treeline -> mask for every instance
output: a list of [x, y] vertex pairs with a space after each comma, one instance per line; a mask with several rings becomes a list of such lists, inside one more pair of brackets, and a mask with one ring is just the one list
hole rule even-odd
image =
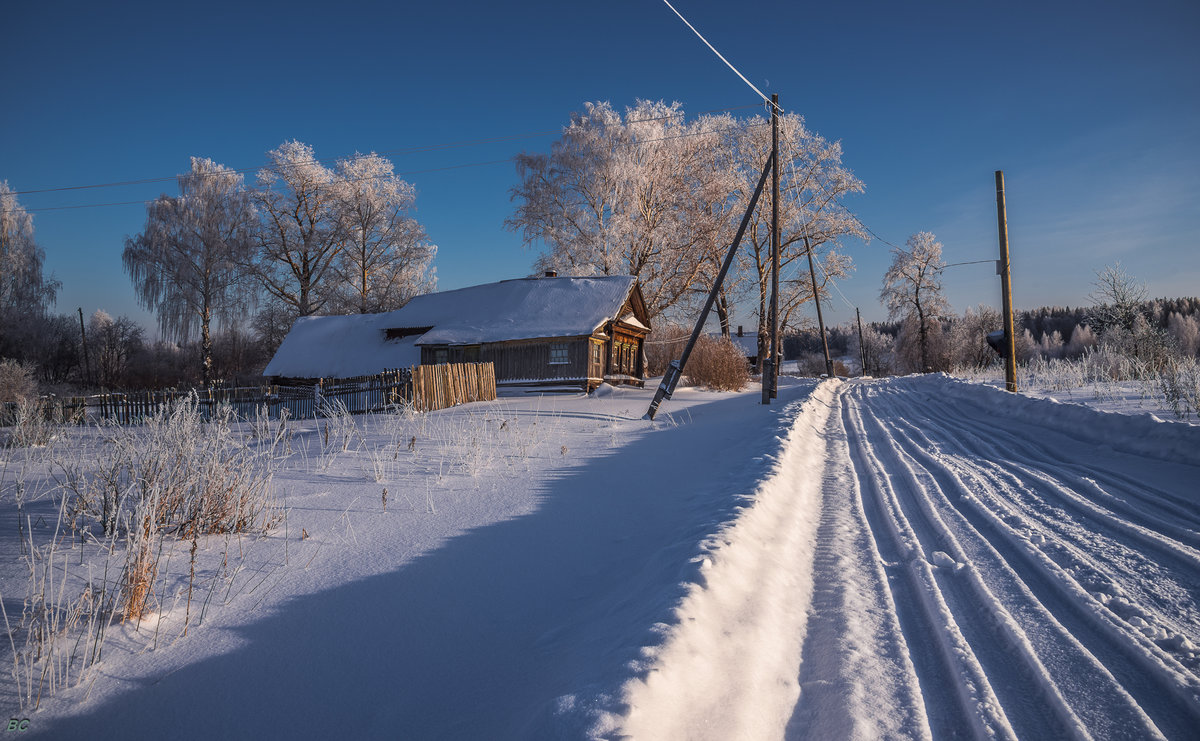
[[[1174, 354], [1193, 357], [1200, 355], [1200, 297], [1182, 297], [1137, 301], [1125, 323], [1105, 321], [1104, 310], [1113, 304], [1085, 307], [1043, 307], [1015, 312], [1017, 329], [1016, 346], [1018, 363], [1035, 359], [1077, 359], [1106, 341], [1113, 350], [1151, 362]], [[986, 333], [1003, 328], [999, 311], [982, 305], [958, 315], [951, 315], [929, 323], [931, 371], [949, 371], [956, 368], [980, 368], [999, 363], [999, 358], [986, 342]], [[913, 322], [897, 321], [863, 323], [863, 341], [868, 375], [877, 376], [921, 371]], [[815, 327], [784, 336], [784, 354], [788, 360], [800, 360], [802, 369], [824, 373], [821, 340]], [[857, 325], [847, 324], [828, 328], [827, 335], [832, 358], [843, 360], [843, 372], [862, 365]]]

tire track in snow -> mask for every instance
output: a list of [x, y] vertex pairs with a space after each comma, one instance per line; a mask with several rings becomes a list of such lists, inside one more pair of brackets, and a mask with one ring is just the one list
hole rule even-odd
[[868, 464], [867, 476], [882, 484], [876, 487], [891, 503], [892, 517], [910, 529], [910, 569], [929, 574], [918, 596], [945, 609], [942, 642], [960, 642], [953, 654], [960, 662], [960, 671], [980, 676], [974, 683], [987, 689], [986, 702], [973, 697], [978, 722], [975, 735], [1078, 737], [1079, 722], [1054, 685], [1045, 676], [1045, 671], [1018, 624], [980, 578], [957, 539], [931, 504], [938, 488], [926, 471], [915, 465], [886, 430], [875, 407], [880, 401], [864, 405], [860, 386], [847, 394], [846, 401], [855, 431], [850, 444], [857, 445]]
[[[1172, 537], [1176, 528], [1166, 524], [1157, 530], [1121, 519], [1120, 513], [1107, 509], [1088, 493], [1103, 492], [1100, 483], [1052, 460], [1041, 464], [1041, 470], [1031, 467], [1004, 443], [991, 444], [982, 430], [945, 418], [941, 421], [956, 432], [953, 441], [982, 472], [1000, 485], [990, 490], [998, 496], [990, 500], [994, 508], [1006, 511], [1007, 525], [1044, 544], [1043, 551], [1063, 569], [1082, 589], [1110, 610], [1136, 642], [1144, 644], [1150, 638], [1149, 653], [1175, 671], [1197, 675], [1183, 681], [1192, 688], [1187, 697], [1191, 705], [1200, 691], [1200, 658], [1193, 649], [1187, 651], [1188, 636], [1200, 636], [1200, 552]], [[1051, 541], [1045, 545], [1045, 533], [1051, 533]]]
[[[1139, 709], [1150, 713], [1165, 732], [1177, 737], [1189, 737], [1199, 721], [1192, 684], [1181, 674], [1183, 668], [1140, 633], [1115, 625], [1096, 601], [1042, 551], [1079, 549], [1069, 536], [1047, 529], [1053, 540], [1041, 549], [1035, 548], [1012, 526], [1015, 520], [1027, 521], [1029, 517], [1014, 514], [1036, 502], [1036, 497], [1065, 489], [1054, 477], [1055, 465], [1042, 472], [1015, 452], [1003, 468], [994, 461], [1007, 458], [981, 441], [976, 448], [969, 443], [984, 440], [996, 419], [973, 421], [946, 404], [934, 404], [936, 419], [930, 412], [921, 393], [888, 387], [881, 410], [889, 416], [888, 433], [939, 482], [936, 488], [948, 517], [953, 510], [959, 513], [957, 527], [965, 537], [973, 530], [987, 547], [1000, 555], [1012, 567], [992, 569], [988, 581], [1007, 572], [1020, 577], [1048, 610], [1093, 652], [1121, 679], [1119, 687], [1138, 697]], [[1048, 659], [1063, 686], [1070, 690], [1079, 664]], [[1094, 713], [1094, 704], [1086, 701], [1096, 691], [1086, 683], [1074, 690], [1081, 698], [1080, 707]], [[1102, 733], [1108, 722], [1089, 717], [1089, 726]], [[1089, 528], [1080, 526], [1076, 535], [1095, 537], [1096, 522]], [[1132, 551], [1117, 539], [1108, 539], [1108, 548]], [[1006, 505], [1005, 495], [1024, 494], [1026, 498]], [[1039, 626], [1035, 616], [1025, 624]], [[1120, 718], [1110, 720], [1120, 729]]]
[[[1200, 548], [1200, 513], [1195, 506], [1195, 501], [1158, 487], [1143, 479], [1137, 479], [1109, 466], [1109, 456], [1095, 456], [1085, 466], [1052, 454], [1048, 445], [1030, 443], [1032, 426], [997, 418], [992, 411], [957, 397], [952, 404], [943, 397], [932, 394], [922, 394], [923, 399], [928, 406], [939, 411], [938, 417], [992, 449], [991, 453], [1002, 455], [1005, 460], [1030, 462], [1044, 469], [1051, 469], [1083, 481], [1092, 480], [1105, 482], [1105, 486], [1121, 493], [1126, 499], [1122, 500], [1107, 493], [1101, 493], [1096, 504], [1120, 510], [1120, 515], [1138, 521], [1145, 520], [1149, 528], [1178, 534], [1176, 538]], [[953, 420], [960, 417], [966, 419], [990, 419], [985, 429], [955, 425]], [[1064, 433], [1038, 429], [1042, 439], [1058, 436], [1067, 437]], [[1087, 447], [1088, 443], [1072, 439], [1075, 445]], [[1125, 453], [1135, 459], [1142, 458], [1135, 453]], [[1159, 514], [1148, 513], [1147, 508]]]
[[[888, 580], [902, 576], [896, 558], [886, 567], [868, 526], [844, 428], [842, 403], [834, 405], [826, 430], [827, 453], [820, 521], [817, 532], [813, 570], [814, 589], [799, 672], [800, 697], [786, 730], [786, 738], [899, 738], [930, 739], [930, 723], [922, 703], [920, 686], [901, 624], [921, 619], [905, 603], [903, 611], [894, 599]], [[954, 719], [938, 716], [939, 729], [952, 727]], [[951, 696], [954, 690], [947, 682], [940, 690]]]

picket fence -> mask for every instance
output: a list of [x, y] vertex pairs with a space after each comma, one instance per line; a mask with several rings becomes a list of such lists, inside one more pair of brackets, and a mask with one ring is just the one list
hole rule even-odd
[[474, 401], [496, 399], [495, 377], [492, 363], [434, 365], [386, 371], [378, 375], [336, 379], [292, 380], [250, 387], [144, 391], [99, 394], [85, 397], [54, 398], [44, 399], [46, 413], [57, 420], [79, 424], [95, 422], [138, 424], [165, 407], [170, 408], [194, 396], [201, 415], [208, 420], [221, 405], [229, 405], [240, 419], [249, 419], [264, 412], [272, 418], [311, 419], [343, 406], [350, 414], [381, 412], [402, 403], [412, 404], [419, 411], [432, 411]]

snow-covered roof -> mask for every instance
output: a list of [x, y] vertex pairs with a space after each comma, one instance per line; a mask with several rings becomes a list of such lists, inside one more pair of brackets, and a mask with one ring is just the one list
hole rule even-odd
[[[758, 354], [757, 333], [753, 332], [745, 332], [741, 337], [735, 333], [731, 333], [730, 338], [733, 344], [741, 350], [748, 357], [755, 356]], [[720, 333], [711, 333], [715, 337], [720, 337]]]
[[[631, 275], [582, 278], [567, 277], [515, 279], [419, 296], [399, 310], [378, 314], [299, 318], [264, 371], [264, 375], [299, 377], [347, 377], [373, 374], [387, 368], [406, 367], [420, 363], [420, 345], [443, 344], [456, 345], [543, 338], [589, 335], [617, 315], [636, 281]], [[430, 329], [394, 340], [386, 340], [387, 329]]]
[[733, 334], [730, 338], [734, 344], [742, 350], [745, 355], [750, 356], [754, 356], [758, 355], [758, 340], [757, 333], [751, 333], [747, 332], [740, 336]]

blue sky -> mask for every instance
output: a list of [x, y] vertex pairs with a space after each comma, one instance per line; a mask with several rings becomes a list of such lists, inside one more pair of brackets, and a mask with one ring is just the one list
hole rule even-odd
[[[440, 249], [437, 265], [442, 289], [526, 275], [536, 254], [503, 228], [516, 171], [507, 160], [520, 151], [545, 151], [571, 111], [598, 99], [623, 107], [638, 98], [677, 100], [691, 113], [756, 103], [757, 98], [659, 0], [493, 3], [70, 3], [49, 1], [8, 6], [0, 62], [7, 71], [9, 105], [0, 122], [0, 177], [19, 191], [174, 176], [197, 154], [236, 168], [256, 168], [281, 141], [298, 138], [329, 159], [361, 151], [391, 152], [397, 170], [418, 188], [418, 217]], [[1015, 301], [1019, 307], [1085, 304], [1095, 270], [1118, 260], [1157, 297], [1200, 294], [1200, 43], [1200, 5], [1190, 2], [995, 3], [850, 1], [829, 3], [678, 0], [676, 7], [757, 86], [806, 118], [811, 129], [843, 143], [846, 161], [867, 188], [847, 203], [878, 236], [900, 245], [914, 231], [934, 231], [949, 263], [994, 258], [997, 248], [993, 171], [1006, 171]], [[55, 310], [129, 314], [154, 324], [136, 303], [120, 261], [124, 238], [142, 229], [146, 209], [138, 204], [41, 211], [55, 207], [145, 200], [176, 189], [173, 181], [23, 195], [51, 270], [64, 284]], [[886, 243], [848, 241], [857, 270], [839, 287], [869, 320], [884, 317], [877, 294], [890, 257]], [[947, 269], [945, 290], [954, 309], [999, 301], [998, 281], [989, 264]], [[413, 148], [502, 137], [504, 141], [405, 153]], [[828, 311], [836, 323], [854, 315], [837, 295]]]

